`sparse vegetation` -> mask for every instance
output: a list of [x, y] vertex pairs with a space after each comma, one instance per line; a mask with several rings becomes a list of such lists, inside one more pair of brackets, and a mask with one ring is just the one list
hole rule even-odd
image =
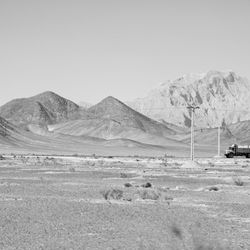
[[132, 184], [130, 183], [125, 183], [124, 186], [127, 187], [132, 187]]
[[234, 178], [234, 181], [235, 185], [239, 186], [243, 186], [244, 184], [244, 183], [240, 177], [236, 177], [238, 178]]
[[129, 177], [128, 174], [124, 173], [120, 173], [120, 178], [128, 178]]
[[5, 160], [5, 157], [1, 155], [0, 156], [0, 160]]
[[110, 189], [101, 191], [101, 193], [105, 200], [113, 199], [116, 200], [120, 200], [123, 196], [123, 191], [119, 189], [115, 188]]
[[215, 164], [214, 163], [210, 161], [208, 164], [209, 167], [215, 167]]
[[181, 238], [183, 238], [181, 229], [175, 225], [172, 225], [171, 230], [174, 235], [175, 236], [181, 240], [183, 239]]
[[71, 173], [76, 172], [75, 168], [74, 167], [70, 167], [69, 170], [69, 172], [73, 172]]
[[153, 185], [149, 182], [146, 183], [141, 185], [141, 187], [146, 188], [151, 188], [152, 186]]
[[220, 189], [218, 187], [214, 186], [213, 186], [209, 188], [209, 191], [218, 191]]
[[[219, 217], [207, 217], [218, 211], [222, 217], [229, 210], [220, 201], [220, 195], [225, 192], [228, 204], [236, 203], [240, 198], [243, 202], [234, 207], [235, 215], [240, 216], [242, 206], [246, 205], [248, 201], [245, 195], [244, 188], [240, 190], [236, 187], [232, 189], [223, 188], [223, 193], [209, 193], [205, 196], [203, 191], [218, 191], [225, 182], [224, 177], [230, 180], [231, 187], [246, 180], [245, 184], [247, 188], [247, 171], [241, 169], [242, 161], [237, 168], [241, 174], [240, 178], [237, 174], [232, 175], [232, 169], [228, 169], [227, 165], [209, 173], [195, 169], [188, 173], [184, 170], [175, 168], [175, 164], [183, 161], [171, 161], [169, 169], [160, 167], [158, 159], [149, 163], [146, 168], [138, 169], [136, 163], [112, 161], [100, 157], [98, 160], [104, 159], [103, 168], [91, 168], [85, 163], [88, 161], [98, 163], [91, 158], [72, 160], [66, 158], [39, 156], [22, 156], [18, 154], [15, 160], [11, 157], [6, 157], [7, 161], [3, 163], [0, 170], [3, 175], [0, 185], [2, 206], [0, 219], [6, 224], [4, 233], [9, 238], [2, 237], [2, 241], [8, 250], [9, 239], [14, 237], [15, 241], [22, 245], [24, 249], [36, 249], [38, 242], [33, 240], [39, 237], [41, 244], [56, 248], [60, 242], [53, 234], [56, 226], [66, 239], [70, 235], [70, 240], [61, 243], [62, 249], [65, 245], [68, 249], [79, 249], [78, 242], [82, 241], [82, 235], [89, 231], [96, 233], [100, 243], [106, 244], [107, 248], [119, 248], [138, 249], [130, 235], [130, 231], [137, 233], [135, 225], [140, 225], [141, 232], [143, 232], [143, 249], [173, 249], [236, 249], [235, 244], [242, 243], [243, 249], [247, 244], [240, 235], [247, 227], [242, 223], [238, 231], [232, 233], [230, 221], [223, 220], [222, 224]], [[232, 248], [214, 248], [216, 243], [210, 244], [210, 239], [205, 238], [209, 233], [214, 242], [221, 236], [227, 239]], [[103, 231], [108, 229], [114, 232], [121, 232], [117, 237], [106, 242], [107, 234]], [[208, 202], [213, 204], [216, 208], [204, 214], [202, 205]], [[93, 237], [88, 237], [88, 243], [92, 250], [98, 245]], [[197, 221], [201, 222], [201, 228], [196, 231], [192, 227]], [[118, 242], [121, 234], [126, 245]], [[73, 174], [79, 167], [82, 175]], [[19, 235], [25, 237], [26, 241], [21, 242]], [[23, 158], [28, 159], [26, 164], [21, 163]], [[130, 178], [136, 176], [141, 177], [132, 180], [123, 178]], [[61, 164], [62, 168], [55, 168], [55, 164]], [[47, 244], [48, 234], [53, 236]], [[191, 208], [192, 202], [196, 205], [195, 209]], [[148, 175], [141, 175], [145, 169]], [[172, 187], [183, 187], [185, 181], [185, 189]], [[229, 192], [233, 192], [232, 201]], [[146, 235], [152, 235], [148, 241]], [[14, 166], [9, 166], [11, 160]], [[197, 235], [197, 241], [193, 235]], [[53, 220], [50, 219], [53, 213]], [[170, 244], [172, 248], [167, 248]], [[158, 240], [161, 244], [157, 245]]]
[[161, 159], [161, 161], [162, 161], [160, 165], [166, 167], [168, 164], [168, 157], [166, 153]]
[[158, 200], [160, 198], [161, 194], [158, 192], [152, 189], [142, 189], [144, 190], [140, 190], [139, 193], [141, 199], [146, 200]]

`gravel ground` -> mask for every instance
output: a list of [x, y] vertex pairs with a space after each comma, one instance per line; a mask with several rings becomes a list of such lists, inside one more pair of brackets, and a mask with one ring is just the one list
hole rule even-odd
[[243, 159], [233, 160], [201, 159], [197, 168], [181, 168], [185, 160], [175, 159], [168, 160], [135, 158], [131, 159], [112, 158], [112, 160], [104, 158], [97, 159], [74, 157], [69, 158], [51, 157], [9, 156], [0, 161], [0, 249], [131, 249], [250, 249], [250, 166], [248, 161]]

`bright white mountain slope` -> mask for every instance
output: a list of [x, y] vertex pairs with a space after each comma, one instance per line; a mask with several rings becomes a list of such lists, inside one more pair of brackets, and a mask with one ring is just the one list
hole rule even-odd
[[162, 84], [148, 93], [146, 97], [137, 99], [128, 103], [132, 108], [151, 118], [158, 120], [163, 120], [166, 122], [181, 126], [190, 126], [190, 114], [187, 108], [188, 105], [196, 105], [200, 107], [200, 109], [196, 111], [196, 127], [217, 127], [219, 122], [224, 122], [227, 124], [236, 123], [236, 122], [250, 119], [250, 81], [242, 77], [231, 71], [222, 72], [218, 71], [210, 71], [205, 74], [193, 74], [185, 75], [173, 81], [168, 81]]

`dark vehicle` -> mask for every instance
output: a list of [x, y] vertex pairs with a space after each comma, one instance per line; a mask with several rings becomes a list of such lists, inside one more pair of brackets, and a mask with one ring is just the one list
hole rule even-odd
[[228, 158], [233, 158], [235, 156], [245, 156], [246, 158], [250, 158], [250, 146], [248, 145], [241, 146], [236, 144], [233, 144], [233, 145], [229, 147], [230, 148], [226, 150], [225, 155]]

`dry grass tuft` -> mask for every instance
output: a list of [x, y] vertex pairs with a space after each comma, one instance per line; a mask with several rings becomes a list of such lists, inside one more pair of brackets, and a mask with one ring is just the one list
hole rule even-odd
[[132, 187], [132, 184], [130, 183], [125, 183], [124, 186], [127, 187]]
[[69, 172], [73, 172], [71, 173], [76, 172], [75, 168], [74, 167], [70, 167], [69, 170]]
[[129, 178], [128, 174], [124, 173], [120, 173], [120, 178]]
[[214, 186], [213, 186], [209, 188], [209, 191], [218, 191], [220, 189], [218, 187]]
[[147, 184], [142, 184], [141, 187], [146, 188], [151, 188], [152, 186], [153, 185], [149, 182], [145, 183]]
[[179, 228], [175, 225], [174, 224], [171, 228], [172, 233], [178, 238], [182, 240], [183, 237], [181, 229]]
[[1, 155], [0, 156], [0, 160], [5, 160], [5, 157]]
[[234, 181], [235, 185], [239, 186], [243, 186], [244, 184], [244, 183], [241, 178], [237, 177], [238, 178], [234, 178]]
[[114, 189], [105, 190], [101, 191], [101, 193], [105, 200], [114, 199], [114, 200], [118, 200], [122, 199], [123, 195], [123, 191], [119, 189], [114, 188]]
[[141, 199], [146, 200], [158, 200], [160, 198], [161, 194], [158, 192], [154, 190], [150, 189], [144, 190], [146, 189], [139, 191], [139, 195]]

